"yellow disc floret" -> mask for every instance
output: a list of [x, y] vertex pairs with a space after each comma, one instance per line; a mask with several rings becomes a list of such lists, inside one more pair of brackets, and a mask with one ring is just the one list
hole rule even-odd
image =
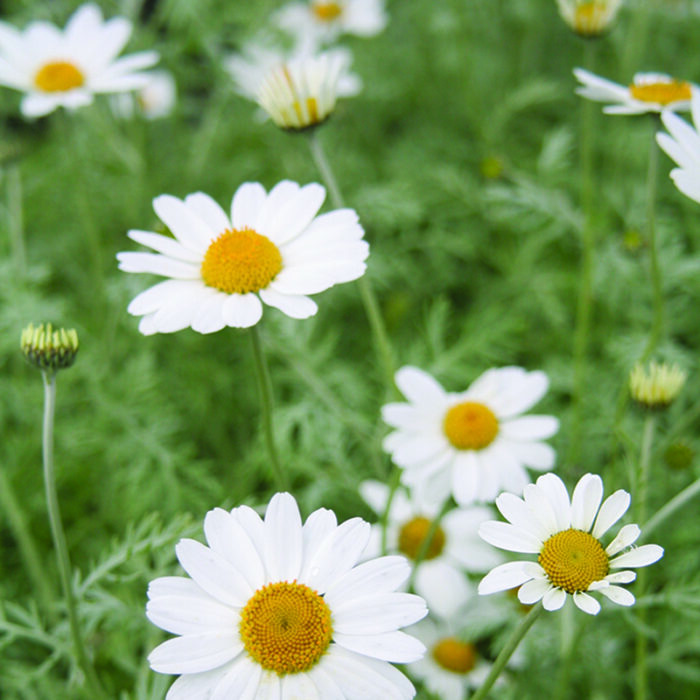
[[309, 671], [325, 653], [330, 643], [332, 634], [331, 613], [322, 596], [305, 585], [294, 582], [279, 582], [269, 584], [258, 590], [242, 610], [239, 632], [246, 651], [264, 669], [281, 675]]
[[331, 22], [343, 14], [343, 8], [341, 4], [336, 2], [314, 2], [312, 5], [312, 10], [318, 19], [325, 22]]
[[34, 78], [34, 83], [36, 88], [44, 92], [65, 92], [83, 86], [85, 81], [82, 73], [74, 64], [64, 61], [58, 61], [45, 64], [39, 69]]
[[669, 79], [668, 81], [648, 83], [629, 86], [631, 96], [635, 99], [645, 102], [666, 105], [680, 101], [690, 101], [692, 93], [690, 83], [673, 79]]
[[477, 655], [474, 645], [462, 641], [454, 637], [448, 637], [442, 639], [436, 643], [431, 652], [433, 659], [438, 665], [444, 669], [454, 673], [465, 674], [471, 671], [475, 666]]
[[[400, 530], [398, 543], [398, 547], [401, 552], [411, 559], [415, 560], [418, 556], [424, 546], [425, 541], [431, 527], [431, 521], [427, 518], [421, 516], [417, 516], [403, 525]], [[440, 555], [446, 543], [446, 537], [444, 531], [438, 526], [434, 531], [432, 538], [423, 557], [426, 561], [432, 559]]]
[[465, 450], [480, 450], [492, 443], [498, 433], [498, 420], [492, 411], [486, 406], [480, 403], [468, 401], [452, 406], [446, 413], [443, 424], [444, 433], [451, 444], [458, 449]]
[[276, 245], [265, 236], [258, 233], [251, 229], [246, 228], [241, 230], [227, 230], [215, 239], [206, 251], [201, 267], [201, 274], [205, 284], [229, 294], [244, 294], [257, 291], [266, 287], [282, 269], [282, 256]]
[[600, 542], [589, 533], [574, 529], [568, 529], [552, 535], [544, 544], [538, 558], [539, 563], [545, 571], [551, 583], [571, 594], [580, 591], [586, 591], [591, 583], [604, 579], [609, 571], [609, 559]]

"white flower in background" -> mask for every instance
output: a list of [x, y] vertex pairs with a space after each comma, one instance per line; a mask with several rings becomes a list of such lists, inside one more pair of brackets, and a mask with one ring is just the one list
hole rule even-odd
[[241, 54], [232, 55], [227, 59], [226, 66], [240, 94], [258, 103], [278, 127], [292, 129], [301, 129], [321, 123], [332, 113], [338, 97], [350, 97], [359, 93], [362, 86], [360, 79], [349, 70], [352, 60], [352, 53], [346, 49], [333, 49], [317, 55], [303, 54], [287, 55], [277, 49], [271, 49], [260, 43], [250, 43]]
[[133, 299], [128, 308], [129, 313], [142, 317], [138, 329], [145, 335], [174, 332], [189, 327], [201, 333], [215, 332], [227, 326], [248, 327], [256, 324], [262, 316], [263, 303], [276, 308], [292, 318], [306, 318], [316, 313], [318, 305], [306, 295], [319, 293], [338, 283], [354, 280], [364, 275], [369, 248], [354, 209], [338, 209], [316, 217], [325, 197], [325, 188], [313, 183], [302, 187], [285, 179], [268, 192], [257, 182], [240, 185], [233, 198], [230, 218], [212, 198], [202, 193], [191, 194], [183, 200], [163, 194], [153, 201], [154, 210], [175, 238], [147, 231], [131, 230], [129, 237], [159, 253], [123, 252], [118, 254], [119, 268], [128, 272], [155, 274], [170, 278], [146, 290]]
[[496, 567], [479, 583], [479, 594], [488, 594], [518, 587], [518, 597], [522, 604], [533, 604], [541, 600], [546, 611], [562, 608], [569, 594], [578, 608], [589, 614], [598, 614], [601, 604], [588, 593], [596, 590], [619, 605], [630, 606], [636, 601], [632, 593], [616, 584], [626, 584], [635, 580], [636, 573], [627, 569], [648, 566], [663, 556], [663, 549], [654, 543], [631, 548], [642, 532], [636, 524], [624, 525], [605, 549], [600, 538], [624, 515], [630, 504], [630, 496], [625, 490], [618, 490], [601, 503], [604, 486], [599, 475], [587, 474], [580, 478], [570, 502], [567, 490], [560, 478], [553, 474], [547, 474], [525, 487], [523, 499], [509, 493], [500, 494], [495, 503], [509, 523], [493, 521], [482, 524], [480, 534], [486, 541], [501, 549], [538, 555], [537, 563], [529, 561], [510, 562]]
[[[455, 613], [473, 594], [473, 589], [464, 572], [483, 573], [504, 560], [499, 553], [484, 543], [478, 535], [479, 525], [494, 516], [490, 508], [476, 506], [451, 510], [441, 519], [422, 560], [418, 565], [414, 580], [414, 590], [425, 599], [431, 612], [446, 618]], [[402, 489], [395, 491], [388, 514], [386, 536], [387, 551], [400, 553], [414, 562], [421, 553], [432, 523], [441, 510], [441, 504], [424, 502], [415, 490], [410, 496]], [[383, 516], [389, 495], [389, 486], [377, 481], [369, 480], [361, 483], [359, 489], [363, 498], [379, 516]], [[373, 526], [371, 540], [366, 552], [366, 556], [378, 556], [382, 550], [382, 527], [378, 524]]]
[[177, 91], [175, 80], [170, 72], [162, 70], [154, 70], [143, 74], [147, 79], [147, 84], [132, 93], [124, 93], [112, 96], [110, 103], [116, 115], [125, 119], [131, 118], [136, 114], [142, 114], [146, 119], [153, 120], [169, 116], [172, 112], [176, 102]]
[[560, 14], [569, 27], [576, 33], [584, 37], [597, 37], [606, 32], [615, 19], [622, 4], [622, 0], [556, 0]]
[[340, 0], [334, 1], [308, 0], [304, 2], [294, 2], [282, 8], [273, 16], [272, 21], [276, 26], [294, 37], [297, 47], [306, 51], [316, 51], [320, 47], [334, 42], [340, 35], [349, 34], [367, 38], [378, 34], [385, 28], [387, 21], [384, 0]]
[[465, 700], [469, 697], [470, 691], [481, 686], [491, 670], [491, 664], [481, 657], [475, 644], [466, 641], [455, 624], [454, 618], [438, 620], [430, 616], [407, 630], [419, 639], [426, 646], [427, 651], [423, 658], [408, 665], [407, 669], [412, 676], [422, 682], [428, 690], [441, 700]]
[[665, 74], [655, 73], [638, 73], [634, 75], [632, 85], [626, 86], [617, 84], [580, 68], [574, 68], [573, 73], [582, 85], [574, 92], [592, 101], [611, 103], [602, 109], [605, 114], [634, 115], [650, 112], [681, 111], [689, 109], [692, 91], [696, 86], [688, 82], [680, 81]]
[[22, 33], [6, 22], [0, 22], [0, 84], [26, 93], [21, 103], [21, 112], [28, 117], [41, 117], [60, 107], [74, 109], [91, 104], [96, 93], [117, 93], [138, 89], [146, 84], [148, 78], [138, 72], [155, 64], [159, 55], [152, 51], [139, 52], [120, 58], [116, 58], [130, 37], [132, 25], [126, 18], [117, 17], [104, 21], [100, 10], [94, 3], [81, 6], [72, 16], [63, 31], [47, 21], [31, 22]]
[[411, 571], [404, 557], [384, 557], [357, 564], [370, 536], [370, 525], [358, 517], [338, 525], [333, 512], [322, 508], [312, 513], [303, 525], [294, 497], [283, 492], [272, 497], [263, 521], [253, 509], [241, 505], [230, 512], [217, 508], [208, 513], [203, 524], [208, 546], [187, 538], [177, 544], [176, 555], [190, 578], [171, 576], [156, 579], [149, 584], [147, 614], [150, 622], [177, 636], [157, 646], [148, 657], [154, 671], [180, 675], [167, 693], [167, 700], [258, 698], [320, 700], [350, 698], [373, 700], [402, 700], [412, 698], [416, 692], [408, 679], [390, 663], [409, 663], [423, 656], [424, 645], [398, 629], [418, 621], [428, 612], [420, 597], [396, 591]]
[[700, 126], [700, 92], [694, 89], [691, 104], [692, 117], [694, 126], [692, 126], [671, 112], [664, 112], [661, 116], [663, 123], [670, 134], [661, 132], [657, 134], [657, 141], [659, 145], [679, 166], [671, 171], [670, 175], [678, 189], [684, 194], [695, 201], [700, 203], [700, 134], [698, 130]]
[[524, 467], [547, 471], [554, 466], [555, 453], [552, 447], [542, 441], [555, 434], [559, 426], [558, 420], [552, 416], [521, 415], [541, 399], [548, 388], [548, 377], [541, 371], [528, 372], [522, 368], [510, 367], [487, 370], [462, 393], [447, 393], [435, 379], [418, 368], [407, 366], [396, 372], [396, 384], [409, 403], [391, 403], [382, 408], [382, 419], [396, 430], [386, 437], [383, 444], [395, 463], [404, 470], [401, 476], [403, 483], [423, 494], [425, 499], [441, 502], [451, 493], [461, 506], [477, 501], [492, 502], [501, 490], [520, 491], [530, 480]]

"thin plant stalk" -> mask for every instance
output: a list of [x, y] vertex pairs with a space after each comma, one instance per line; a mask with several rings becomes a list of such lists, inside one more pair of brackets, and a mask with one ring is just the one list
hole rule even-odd
[[660, 526], [671, 516], [697, 496], [700, 492], [700, 477], [677, 494], [656, 512], [646, 523], [641, 526], [642, 531], [641, 540], [645, 540]]
[[10, 239], [11, 253], [15, 269], [22, 278], [26, 276], [26, 247], [24, 237], [24, 226], [22, 202], [22, 182], [19, 162], [9, 164], [5, 167], [6, 187], [6, 207], [7, 227]]
[[282, 491], [288, 490], [288, 480], [279, 458], [274, 437], [273, 418], [273, 400], [272, 387], [269, 372], [263, 350], [260, 335], [257, 326], [249, 328], [257, 381], [261, 405], [261, 418], [264, 437], [277, 486]]
[[496, 659], [489, 674], [479, 689], [471, 696], [471, 700], [484, 700], [492, 687], [506, 666], [507, 663], [526, 634], [533, 625], [544, 609], [541, 602], [538, 602], [520, 622], [513, 632]]
[[43, 436], [42, 445], [44, 484], [50, 526], [57, 559], [60, 580], [66, 604], [73, 647], [77, 662], [84, 674], [86, 683], [93, 698], [107, 700], [107, 696], [101, 687], [94, 668], [89, 658], [81, 632], [76, 601], [72, 581], [72, 568], [70, 560], [58, 502], [55, 479], [53, 451], [54, 421], [56, 393], [56, 372], [42, 371], [44, 394]]
[[381, 515], [380, 519], [381, 535], [381, 554], [386, 556], [388, 547], [387, 539], [387, 535], [389, 516], [394, 497], [400, 485], [400, 481], [401, 469], [394, 464], [389, 479], [389, 490], [384, 510]]
[[415, 558], [412, 563], [412, 569], [408, 584], [409, 589], [413, 588], [418, 569], [420, 565], [425, 559], [443, 518], [450, 508], [450, 502], [449, 497], [444, 503], [440, 511], [431, 522], [429, 527], [417, 553]]
[[[372, 332], [380, 365], [383, 370], [388, 387], [394, 392], [394, 362], [393, 353], [379, 305], [366, 274], [357, 280], [362, 301]], [[333, 206], [340, 208], [344, 208], [344, 202], [334, 174], [318, 136], [316, 128], [309, 134], [309, 145], [312, 157], [324, 183], [328, 189]]]

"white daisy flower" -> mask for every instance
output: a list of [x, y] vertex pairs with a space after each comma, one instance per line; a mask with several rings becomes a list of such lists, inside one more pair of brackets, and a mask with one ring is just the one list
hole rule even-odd
[[359, 78], [349, 71], [353, 56], [349, 50], [338, 48], [316, 55], [293, 54], [287, 57], [282, 51], [266, 48], [263, 44], [255, 43], [247, 46], [242, 53], [228, 57], [226, 66], [240, 94], [257, 102], [278, 127], [289, 129], [303, 129], [319, 124], [329, 117], [334, 110], [337, 98], [353, 96], [360, 92], [362, 84]]
[[[478, 526], [493, 516], [491, 508], [476, 506], [453, 509], [442, 518], [414, 577], [414, 589], [426, 601], [431, 612], [446, 618], [455, 613], [473, 594], [473, 589], [464, 572], [483, 573], [502, 561], [499, 553], [484, 543], [478, 535]], [[432, 523], [441, 510], [441, 505], [424, 501], [415, 490], [410, 496], [401, 488], [395, 492], [390, 506], [386, 527], [386, 544], [388, 552], [398, 552], [414, 562], [421, 552]], [[377, 481], [368, 480], [361, 483], [359, 489], [363, 498], [379, 516], [383, 515], [389, 495], [389, 486]], [[378, 556], [382, 550], [382, 527], [378, 524], [373, 526], [371, 539], [366, 552], [366, 556]]]
[[650, 112], [681, 111], [689, 109], [692, 91], [696, 86], [688, 82], [680, 81], [665, 74], [657, 73], [638, 73], [634, 75], [632, 85], [623, 86], [603, 78], [581, 68], [574, 68], [573, 73], [582, 85], [576, 89], [576, 93], [592, 101], [612, 103], [603, 108], [603, 112], [609, 114], [634, 115]]
[[384, 0], [308, 0], [304, 2], [293, 2], [280, 9], [272, 18], [273, 24], [294, 37], [298, 48], [308, 51], [315, 51], [321, 46], [333, 43], [340, 35], [349, 34], [367, 38], [378, 34], [385, 28], [387, 21]]
[[548, 377], [541, 371], [528, 372], [522, 368], [510, 367], [487, 370], [462, 393], [447, 393], [435, 379], [418, 368], [408, 366], [400, 369], [395, 376], [396, 384], [410, 403], [391, 403], [381, 408], [384, 421], [396, 429], [385, 438], [383, 445], [397, 465], [403, 469], [402, 482], [421, 492], [426, 499], [442, 502], [451, 493], [461, 506], [477, 501], [492, 502], [501, 490], [521, 490], [530, 481], [524, 466], [539, 470], [549, 470], [554, 466], [555, 453], [552, 447], [542, 441], [556, 434], [559, 421], [551, 416], [521, 416], [541, 399], [548, 387]]
[[422, 659], [408, 665], [407, 669], [412, 676], [422, 682], [426, 689], [442, 700], [467, 700], [471, 690], [481, 686], [490, 672], [492, 665], [480, 656], [475, 644], [466, 641], [454, 623], [454, 618], [438, 620], [428, 617], [408, 629], [427, 647], [427, 652]]
[[398, 629], [418, 621], [428, 612], [421, 597], [396, 591], [411, 571], [405, 559], [394, 555], [357, 564], [370, 536], [370, 525], [358, 517], [338, 525], [333, 511], [318, 509], [303, 524], [294, 497], [285, 493], [273, 496], [263, 521], [252, 508], [241, 506], [229, 512], [217, 508], [208, 513], [203, 524], [208, 546], [187, 538], [176, 545], [177, 558], [190, 577], [161, 577], [149, 583], [147, 613], [150, 622], [177, 636], [157, 646], [148, 657], [154, 671], [180, 675], [168, 692], [166, 700], [251, 700], [258, 698], [321, 700], [341, 699], [400, 700], [411, 698], [416, 694], [411, 682], [390, 663], [409, 663], [423, 656], [424, 645]]
[[176, 101], [177, 92], [175, 80], [170, 72], [163, 70], [154, 70], [143, 74], [147, 79], [147, 83], [133, 93], [124, 93], [112, 96], [110, 103], [115, 114], [119, 117], [125, 119], [130, 119], [137, 113], [143, 115], [148, 121], [168, 117], [173, 111]]
[[202, 193], [191, 194], [183, 200], [163, 194], [153, 201], [154, 210], [175, 238], [137, 229], [128, 232], [129, 237], [159, 253], [123, 252], [117, 255], [120, 269], [128, 272], [149, 273], [171, 278], [146, 290], [133, 299], [128, 308], [129, 313], [142, 317], [138, 329], [145, 335], [174, 332], [189, 327], [200, 333], [211, 333], [228, 326], [243, 328], [255, 325], [262, 316], [263, 302], [294, 318], [306, 318], [316, 313], [317, 305], [308, 296], [325, 290], [338, 283], [354, 280], [364, 275], [369, 248], [354, 209], [338, 209], [316, 217], [325, 197], [325, 188], [314, 183], [301, 187], [292, 181], [281, 181], [268, 194], [258, 182], [240, 185], [233, 198], [230, 218], [212, 198]]
[[659, 145], [679, 166], [671, 171], [670, 175], [678, 189], [684, 194], [695, 201], [700, 203], [700, 134], [698, 130], [700, 126], [700, 92], [694, 89], [691, 102], [691, 110], [694, 127], [690, 125], [676, 115], [670, 112], [664, 112], [661, 116], [664, 125], [670, 134], [659, 132], [656, 137]]
[[649, 544], [629, 549], [642, 533], [636, 524], [624, 525], [605, 549], [600, 539], [626, 512], [630, 504], [630, 494], [623, 490], [618, 490], [601, 503], [604, 484], [599, 476], [587, 473], [578, 481], [570, 501], [565, 485], [554, 473], [538, 477], [537, 483], [525, 487], [523, 499], [509, 493], [500, 494], [495, 503], [509, 523], [493, 521], [484, 523], [478, 533], [492, 545], [511, 551], [538, 554], [538, 562], [518, 561], [502, 564], [491, 571], [479, 584], [479, 594], [488, 594], [520, 586], [517, 597], [524, 604], [533, 604], [541, 600], [546, 610], [557, 610], [563, 606], [569, 593], [578, 608], [589, 614], [598, 614], [601, 604], [588, 593], [598, 591], [617, 604], [631, 606], [636, 601], [632, 593], [616, 584], [626, 584], [635, 580], [636, 573], [627, 569], [650, 565], [662, 557], [664, 551], [659, 545]]
[[577, 34], [584, 37], [598, 37], [607, 31], [614, 20], [622, 4], [622, 0], [556, 0], [560, 14], [569, 27]]
[[134, 90], [144, 86], [149, 79], [138, 71], [157, 63], [158, 53], [151, 51], [140, 52], [116, 59], [130, 37], [132, 25], [126, 18], [117, 17], [104, 21], [100, 10], [94, 3], [81, 6], [72, 16], [63, 31], [48, 22], [40, 21], [30, 23], [22, 33], [6, 22], [0, 22], [0, 84], [26, 93], [21, 103], [21, 111], [27, 118], [44, 116], [59, 107], [74, 109], [91, 104], [95, 93], [116, 93]]

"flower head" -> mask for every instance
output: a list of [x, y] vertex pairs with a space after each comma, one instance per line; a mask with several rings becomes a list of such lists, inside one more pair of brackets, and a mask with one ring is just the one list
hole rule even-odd
[[555, 451], [543, 441], [558, 432], [558, 420], [552, 416], [521, 416], [541, 398], [548, 388], [548, 379], [542, 371], [528, 372], [518, 366], [487, 370], [462, 393], [447, 393], [438, 382], [422, 370], [410, 366], [401, 368], [396, 375], [396, 383], [409, 402], [388, 404], [382, 408], [382, 418], [396, 430], [385, 438], [384, 449], [392, 454], [393, 461], [403, 469], [402, 482], [423, 493], [425, 498], [442, 502], [451, 492], [458, 504], [467, 505], [475, 501], [492, 501], [502, 489], [520, 490], [530, 481], [524, 466], [540, 470], [552, 469]]
[[575, 33], [587, 38], [600, 36], [608, 30], [615, 19], [623, 0], [557, 0], [559, 11], [562, 17], [567, 24]]
[[678, 116], [670, 112], [665, 112], [660, 116], [669, 134], [661, 132], [657, 134], [657, 141], [659, 145], [679, 166], [671, 171], [670, 176], [679, 190], [684, 194], [695, 201], [700, 203], [700, 134], [698, 130], [700, 126], [700, 91], [694, 90], [691, 102], [691, 110], [694, 126], [690, 125]]
[[412, 698], [415, 692], [410, 682], [389, 662], [406, 663], [419, 659], [425, 650], [421, 643], [398, 629], [417, 621], [427, 613], [424, 601], [415, 595], [395, 591], [411, 571], [405, 559], [392, 555], [357, 564], [370, 536], [370, 525], [357, 517], [338, 525], [334, 513], [323, 508], [313, 512], [303, 524], [294, 497], [284, 493], [273, 496], [263, 521], [253, 509], [242, 505], [229, 512], [217, 508], [208, 513], [203, 524], [208, 546], [186, 538], [175, 547], [178, 560], [191, 578], [171, 577], [158, 578], [150, 583], [147, 616], [154, 624], [178, 636], [159, 645], [148, 657], [152, 668], [160, 673], [181, 674], [169, 690], [167, 700], [196, 697], [237, 698], [275, 697], [284, 700], [296, 698], [358, 697], [374, 700]]
[[[479, 506], [455, 508], [441, 518], [426, 549], [426, 539], [433, 523], [440, 511], [440, 504], [426, 502], [416, 490], [409, 494], [400, 488], [394, 494], [390, 507], [386, 524], [386, 545], [389, 552], [399, 553], [415, 563], [419, 555], [423, 555], [415, 573], [414, 590], [425, 599], [431, 612], [446, 618], [455, 613], [473, 594], [473, 589], [464, 572], [484, 572], [502, 561], [501, 556], [478, 537], [478, 526], [492, 516], [491, 508]], [[389, 487], [382, 483], [370, 480], [360, 483], [360, 493], [379, 517], [384, 513], [389, 495]], [[367, 556], [377, 556], [381, 552], [382, 527], [377, 525], [372, 527], [372, 535], [366, 552]]]
[[655, 73], [638, 73], [634, 75], [632, 85], [623, 86], [603, 78], [580, 68], [575, 68], [573, 73], [582, 85], [576, 89], [576, 93], [593, 101], [611, 103], [603, 108], [603, 112], [609, 114], [633, 115], [651, 112], [680, 111], [689, 109], [692, 91], [695, 86], [688, 82], [680, 81], [665, 74]]
[[664, 408], [671, 404], [678, 395], [686, 381], [687, 375], [678, 365], [668, 365], [664, 363], [660, 364], [652, 361], [646, 368], [640, 362], [635, 366], [630, 374], [629, 382], [630, 392], [634, 400], [648, 408]]
[[479, 585], [479, 594], [488, 594], [520, 586], [517, 596], [522, 604], [533, 604], [541, 600], [546, 610], [557, 610], [564, 605], [567, 595], [571, 595], [576, 606], [588, 614], [598, 614], [601, 604], [588, 593], [598, 591], [617, 604], [631, 606], [636, 600], [631, 593], [618, 585], [633, 582], [637, 574], [627, 569], [650, 565], [662, 557], [664, 551], [659, 545], [649, 544], [630, 549], [642, 532], [636, 524], [624, 525], [606, 548], [600, 539], [627, 512], [631, 498], [625, 490], [618, 490], [601, 503], [604, 484], [599, 476], [587, 473], [578, 481], [570, 501], [565, 485], [554, 473], [538, 477], [537, 483], [525, 487], [522, 499], [510, 493], [503, 493], [496, 500], [496, 505], [509, 523], [493, 521], [482, 524], [479, 533], [484, 540], [497, 547], [511, 551], [538, 554], [538, 562], [516, 561], [500, 565], [487, 574]]
[[39, 117], [47, 114], [61, 106], [71, 110], [90, 104], [95, 93], [116, 93], [137, 89], [146, 84], [147, 78], [139, 71], [158, 62], [158, 53], [151, 51], [141, 52], [120, 58], [116, 58], [130, 37], [132, 26], [127, 19], [119, 17], [104, 21], [100, 10], [95, 4], [84, 4], [72, 15], [63, 31], [45, 21], [31, 22], [23, 32], [4, 22], [0, 22], [0, 84], [26, 93], [21, 104], [21, 112], [28, 117]]
[[306, 318], [316, 313], [317, 305], [306, 295], [318, 293], [336, 284], [357, 279], [364, 273], [368, 247], [355, 210], [342, 209], [316, 216], [325, 196], [325, 189], [316, 183], [301, 187], [292, 181], [281, 181], [268, 194], [258, 182], [240, 185], [233, 198], [230, 218], [212, 198], [202, 193], [191, 194], [183, 200], [165, 194], [153, 201], [155, 211], [175, 238], [146, 231], [131, 230], [128, 236], [158, 253], [124, 252], [118, 254], [119, 268], [128, 272], [146, 272], [171, 278], [143, 292], [133, 299], [128, 308], [129, 313], [143, 317], [138, 327], [143, 334], [168, 333], [190, 327], [201, 333], [215, 332], [226, 326], [249, 327], [260, 321], [264, 302], [293, 318]]
[[43, 371], [53, 372], [70, 367], [74, 362], [79, 348], [78, 337], [75, 330], [60, 328], [55, 331], [50, 323], [35, 327], [30, 323], [21, 333], [21, 349], [26, 359], [32, 364]]
[[330, 44], [343, 34], [351, 34], [363, 37], [373, 36], [381, 32], [386, 25], [387, 21], [383, 0], [306, 0], [302, 2], [293, 2], [279, 10], [273, 17], [273, 23], [282, 30], [289, 33], [295, 38], [297, 47], [305, 50], [316, 51], [321, 46]]

